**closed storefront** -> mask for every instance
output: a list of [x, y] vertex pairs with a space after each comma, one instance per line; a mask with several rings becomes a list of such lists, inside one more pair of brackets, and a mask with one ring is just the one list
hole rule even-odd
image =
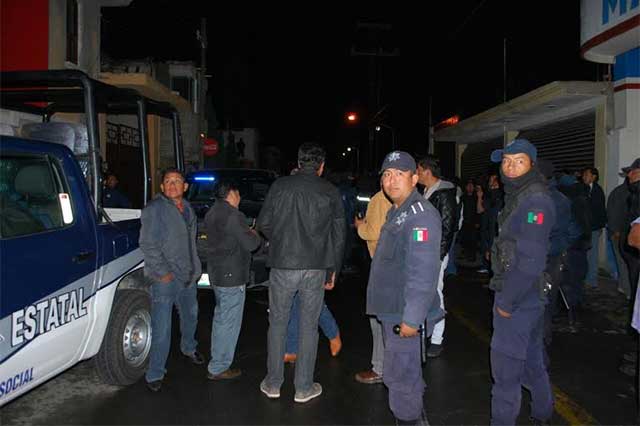
[[555, 122], [536, 128], [522, 130], [518, 136], [530, 140], [537, 148], [539, 157], [553, 162], [557, 170], [564, 170], [573, 171], [594, 165], [595, 139], [595, 113], [591, 112], [577, 117]]

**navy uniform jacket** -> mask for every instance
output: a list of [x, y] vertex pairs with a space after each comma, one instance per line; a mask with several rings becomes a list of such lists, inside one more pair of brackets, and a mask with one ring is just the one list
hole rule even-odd
[[376, 315], [380, 320], [398, 323], [402, 322], [416, 329], [427, 319], [427, 336], [431, 332], [436, 322], [444, 316], [444, 312], [440, 307], [440, 299], [437, 293], [437, 286], [440, 266], [441, 220], [438, 211], [415, 190], [399, 208], [392, 207], [387, 214], [387, 219], [381, 230], [380, 238], [372, 262], [367, 292], [367, 314]]
[[556, 214], [554, 205], [550, 195], [543, 192], [533, 194], [521, 201], [512, 214], [502, 226], [500, 232], [502, 236], [515, 241], [514, 265], [504, 274], [504, 288], [495, 294], [495, 305], [504, 311], [512, 313], [519, 308], [527, 309], [543, 307], [545, 303], [541, 297], [538, 281], [545, 268], [550, 246], [550, 232], [556, 221]]

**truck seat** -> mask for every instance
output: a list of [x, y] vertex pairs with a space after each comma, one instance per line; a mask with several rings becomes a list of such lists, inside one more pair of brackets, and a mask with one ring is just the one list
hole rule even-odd
[[17, 173], [14, 183], [16, 191], [23, 196], [22, 204], [32, 215], [40, 220], [46, 229], [58, 228], [62, 226], [62, 217], [61, 210], [58, 199], [58, 195], [53, 182], [50, 170], [47, 164], [43, 163], [39, 164], [32, 164], [21, 168]]

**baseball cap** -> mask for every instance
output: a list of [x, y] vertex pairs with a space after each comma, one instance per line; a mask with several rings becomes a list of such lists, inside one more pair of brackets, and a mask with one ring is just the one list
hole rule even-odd
[[416, 163], [414, 159], [411, 155], [406, 152], [402, 151], [393, 151], [386, 155], [381, 167], [380, 173], [387, 169], [392, 168], [405, 171], [409, 170], [414, 171], [416, 170]]
[[491, 153], [491, 162], [498, 163], [502, 161], [503, 155], [511, 155], [521, 153], [527, 154], [533, 163], [537, 158], [537, 148], [526, 139], [519, 138], [521, 139], [515, 139], [508, 143], [503, 149], [499, 149], [495, 150]]
[[640, 169], [640, 158], [636, 158], [632, 163], [630, 166], [624, 167], [621, 169], [624, 174], [626, 174], [632, 170], [635, 169]]

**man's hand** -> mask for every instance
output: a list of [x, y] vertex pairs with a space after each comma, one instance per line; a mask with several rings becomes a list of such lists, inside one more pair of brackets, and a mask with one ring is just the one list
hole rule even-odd
[[496, 309], [499, 315], [505, 318], [511, 318], [511, 313], [505, 311], [496, 306]]
[[633, 225], [628, 236], [628, 237], [627, 241], [629, 245], [638, 249], [640, 249], [640, 224], [636, 224], [634, 225]]
[[354, 225], [356, 229], [358, 228], [365, 223], [365, 219], [362, 219], [357, 216], [355, 216], [354, 219]]
[[174, 277], [173, 273], [170, 272], [165, 275], [159, 278], [159, 281], [162, 283], [166, 283], [164, 284], [171, 282], [174, 278]]
[[418, 329], [409, 326], [403, 322], [400, 326], [400, 329], [399, 336], [404, 337], [413, 337], [418, 335]]
[[324, 286], [325, 290], [331, 290], [334, 288], [335, 284], [335, 272], [333, 272], [331, 276], [331, 278]]

